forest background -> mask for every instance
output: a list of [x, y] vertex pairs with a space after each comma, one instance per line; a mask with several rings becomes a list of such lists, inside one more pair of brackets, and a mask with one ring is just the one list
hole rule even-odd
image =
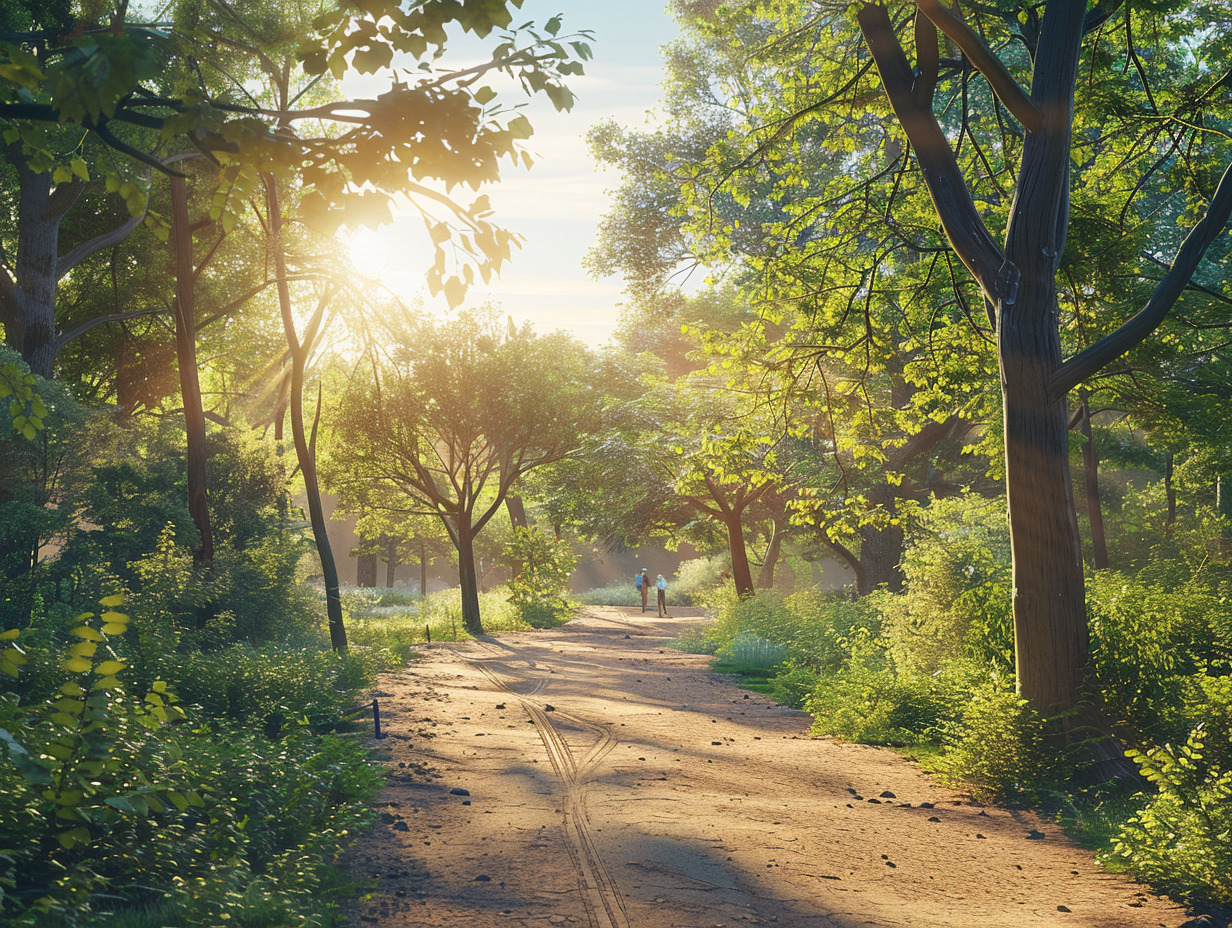
[[[679, 2], [660, 127], [595, 126], [591, 150], [622, 177], [589, 264], [630, 281], [625, 317], [613, 342], [597, 351], [562, 333], [539, 333], [466, 295], [516, 257], [517, 237], [500, 225], [481, 189], [530, 161], [526, 95], [568, 111], [594, 36], [561, 17], [521, 25], [516, 4], [179, 1], [163, 6], [31, 0], [0, 10], [0, 119], [3, 141], [0, 397], [0, 915], [11, 924], [327, 925], [350, 891], [333, 867], [379, 782], [350, 721], [378, 672], [407, 662], [417, 641], [562, 622], [576, 605], [564, 594], [578, 552], [620, 550], [652, 538], [704, 552], [672, 578], [672, 596], [708, 605], [718, 620], [687, 642], [814, 717], [816, 732], [898, 747], [981, 794], [1050, 807], [1116, 866], [1212, 913], [1232, 902], [1232, 644], [1227, 242], [1231, 51], [1224, 3], [984, 5]], [[419, 216], [434, 247], [426, 285], [456, 309], [443, 319], [364, 279], [335, 233], [389, 222], [393, 203]], [[455, 564], [459, 586], [440, 595], [341, 588], [337, 557], [374, 561]], [[363, 546], [331, 550], [321, 491], [356, 519]], [[839, 592], [817, 585], [816, 564], [829, 557], [847, 564], [855, 583]], [[491, 55], [455, 65], [445, 52], [462, 32]], [[346, 99], [352, 73], [389, 77], [379, 94]], [[624, 581], [585, 598], [616, 604], [636, 595]], [[494, 563], [508, 583], [485, 590]]]

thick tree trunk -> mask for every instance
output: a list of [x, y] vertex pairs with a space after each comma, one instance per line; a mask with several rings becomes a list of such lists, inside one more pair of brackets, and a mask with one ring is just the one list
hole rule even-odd
[[395, 582], [395, 575], [398, 564], [398, 548], [397, 541], [387, 541], [386, 548], [386, 588], [393, 589]]
[[337, 568], [328, 537], [313, 453], [308, 444], [303, 417], [303, 386], [305, 363], [304, 350], [296, 334], [286, 266], [279, 198], [275, 179], [267, 174], [265, 180], [269, 223], [280, 310], [292, 365], [292, 374], [289, 395], [293, 442], [304, 483], [311, 524], [322, 567], [331, 644], [335, 650], [347, 650], [347, 641], [342, 612]]
[[1084, 479], [1089, 522], [1092, 536], [1093, 567], [1097, 570], [1108, 569], [1108, 558], [1098, 479], [1098, 455], [1093, 440], [1093, 432], [1090, 417], [1089, 392], [1084, 389], [1079, 391], [1081, 410], [1081, 430], [1084, 438], [1083, 455]]
[[1043, 118], [1039, 130], [1027, 134], [1007, 235], [1003, 264], [991, 292], [998, 307], [998, 349], [1002, 386], [1007, 491], [1013, 564], [1013, 603], [1018, 691], [1038, 712], [1049, 713], [1074, 707], [1081, 699], [1088, 648], [1088, 635], [1081, 550], [1069, 464], [1068, 431], [1069, 420], [1066, 396], [1051, 396], [1049, 379], [1062, 364], [1055, 277], [1068, 226], [1070, 142], [1074, 89], [1084, 13], [1082, 4], [1050, 4], [1046, 11], [1036, 57], [1031, 98]]
[[195, 347], [195, 268], [185, 178], [171, 176], [172, 234], [176, 273], [175, 331], [177, 358], [186, 431], [188, 508], [200, 535], [200, 544], [194, 551], [194, 566], [207, 569], [212, 566], [213, 546], [207, 492], [206, 453], [206, 429]]
[[474, 635], [483, 634], [478, 595], [478, 582], [473, 545], [473, 532], [471, 526], [460, 521], [457, 527], [456, 539], [459, 564], [459, 579], [461, 591], [462, 613], [464, 623], [467, 631]]
[[359, 588], [375, 588], [378, 564], [378, 557], [374, 554], [364, 554], [357, 557], [357, 576], [356, 583]]
[[744, 537], [740, 510], [724, 514], [723, 521], [727, 530], [732, 564], [733, 578], [738, 596], [743, 599], [753, 596], [755, 592]]
[[1088, 647], [1081, 549], [1069, 467], [1068, 412], [1064, 398], [1050, 401], [1046, 382], [1060, 361], [1060, 346], [1054, 319], [1055, 295], [1050, 278], [1024, 283], [1013, 312], [1002, 312], [999, 334], [1003, 394], [1007, 492], [1013, 565], [1013, 599], [1017, 676], [1020, 693], [1038, 710], [1046, 713], [1074, 706], [1080, 699]]
[[19, 352], [34, 374], [52, 379], [56, 348], [55, 318], [59, 229], [62, 216], [53, 209], [53, 185], [51, 172], [33, 172], [22, 155], [18, 155], [15, 162], [20, 184], [18, 211], [18, 237], [14, 267], [16, 276], [15, 285], [4, 316], [9, 343]]
[[[872, 523], [859, 527], [860, 545], [860, 567], [857, 573], [857, 590], [860, 595], [866, 595], [880, 588], [896, 593], [902, 592], [904, 580], [901, 569], [904, 541], [904, 530], [901, 524], [878, 525]], [[871, 502], [883, 509], [892, 517], [897, 513], [896, 488], [888, 484], [877, 486], [869, 494]]]

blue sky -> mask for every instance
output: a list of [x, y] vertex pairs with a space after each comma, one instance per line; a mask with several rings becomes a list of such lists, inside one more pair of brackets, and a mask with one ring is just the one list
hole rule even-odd
[[[591, 125], [610, 118], [633, 127], [647, 125], [647, 115], [659, 98], [662, 75], [659, 48], [675, 38], [675, 25], [663, 9], [664, 0], [526, 0], [515, 21], [542, 23], [559, 12], [564, 14], [564, 31], [592, 29], [594, 59], [586, 65], [586, 74], [569, 82], [578, 99], [573, 111], [559, 115], [544, 101], [526, 109], [536, 131], [528, 145], [536, 160], [533, 169], [506, 168], [504, 182], [488, 191], [498, 223], [526, 237], [523, 246], [492, 286], [473, 288], [468, 304], [492, 300], [517, 320], [529, 320], [540, 333], [564, 328], [594, 346], [605, 341], [615, 327], [624, 284], [619, 277], [591, 281], [580, 263], [594, 240], [596, 223], [608, 205], [604, 191], [620, 182], [618, 174], [596, 170], [584, 140]], [[422, 275], [431, 257], [419, 217], [408, 210], [378, 235], [361, 235], [355, 248], [357, 264], [407, 299], [419, 294], [434, 311], [445, 313], [444, 300], [427, 299]]]

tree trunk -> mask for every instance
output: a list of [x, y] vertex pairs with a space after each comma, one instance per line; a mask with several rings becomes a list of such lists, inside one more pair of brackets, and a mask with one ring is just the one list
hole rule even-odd
[[740, 511], [732, 511], [724, 515], [723, 521], [727, 529], [732, 565], [733, 578], [738, 596], [743, 599], [753, 596], [755, 592], [744, 537]]
[[456, 537], [459, 566], [459, 579], [461, 591], [462, 615], [466, 630], [474, 635], [483, 634], [478, 595], [478, 584], [473, 545], [473, 532], [469, 522], [464, 524], [459, 520]]
[[386, 588], [393, 589], [395, 582], [395, 574], [398, 563], [398, 546], [396, 541], [391, 540], [386, 543]]
[[1164, 527], [1165, 537], [1170, 537], [1176, 521], [1177, 504], [1175, 487], [1173, 481], [1174, 455], [1170, 450], [1166, 456], [1164, 477], [1167, 506], [1167, 513]]
[[206, 429], [195, 347], [195, 268], [185, 178], [172, 176], [170, 180], [172, 215], [172, 233], [176, 275], [175, 327], [177, 358], [186, 431], [188, 507], [200, 536], [200, 543], [193, 553], [194, 566], [206, 569], [212, 567], [213, 547], [207, 492], [206, 453]]
[[4, 317], [8, 341], [20, 353], [32, 372], [47, 379], [52, 379], [56, 346], [55, 317], [59, 230], [61, 217], [52, 208], [53, 189], [52, 173], [32, 171], [22, 154], [18, 154], [14, 160], [19, 179], [18, 236], [14, 266], [16, 278], [11, 301], [14, 305], [5, 307]]
[[515, 528], [528, 528], [528, 523], [524, 503], [522, 499], [519, 495], [511, 494], [506, 497], [505, 504], [510, 517], [511, 523]]
[[356, 583], [359, 588], [375, 588], [378, 564], [378, 557], [374, 554], [364, 554], [357, 557], [357, 576]]
[[1071, 707], [1080, 701], [1088, 645], [1081, 549], [1069, 467], [1068, 412], [1064, 398], [1049, 400], [1046, 382], [1060, 362], [1060, 346], [1055, 321], [1055, 294], [1050, 277], [1024, 281], [1017, 305], [1001, 314], [999, 336], [1003, 394], [1007, 492], [1013, 566], [1013, 599], [1017, 677], [1020, 694], [1044, 714]]
[[1007, 232], [1003, 262], [994, 286], [986, 289], [997, 302], [997, 338], [1002, 387], [1007, 492], [1013, 564], [1013, 603], [1018, 691], [1038, 711], [1048, 715], [1080, 703], [1089, 646], [1081, 549], [1069, 464], [1067, 399], [1050, 393], [1049, 380], [1062, 364], [1055, 277], [1067, 230], [1069, 207], [1069, 172], [1074, 91], [1084, 14], [1082, 4], [1048, 4], [1034, 64], [1031, 98], [1042, 119], [1040, 128], [1027, 134]]
[[[858, 532], [861, 541], [859, 554], [860, 566], [857, 572], [857, 592], [861, 595], [866, 595], [881, 587], [896, 594], [902, 592], [904, 580], [901, 569], [904, 541], [904, 530], [901, 523], [882, 525], [871, 523], [859, 527]], [[896, 488], [887, 483], [871, 490], [869, 495], [871, 503], [883, 509], [893, 518], [897, 515], [897, 505]]]
[[427, 567], [426, 542], [421, 540], [419, 554], [419, 571], [420, 575], [419, 582], [419, 590], [421, 597], [427, 596]]
[[1232, 553], [1232, 490], [1228, 476], [1221, 475], [1217, 477], [1216, 488], [1216, 511], [1222, 517], [1220, 551], [1225, 555]]
[[783, 537], [786, 529], [786, 518], [776, 513], [773, 520], [771, 535], [756, 584], [758, 589], [773, 589], [775, 580], [775, 567], [781, 553]]
[[1092, 536], [1093, 554], [1093, 565], [1096, 570], [1108, 569], [1108, 558], [1098, 479], [1098, 459], [1097, 450], [1094, 446], [1089, 404], [1089, 391], [1081, 388], [1079, 395], [1081, 410], [1081, 430], [1084, 438], [1083, 453], [1084, 478], [1089, 522]]
[[305, 351], [296, 334], [287, 274], [279, 196], [275, 180], [270, 174], [264, 177], [267, 195], [268, 215], [280, 310], [292, 365], [292, 373], [289, 397], [293, 441], [304, 482], [312, 528], [322, 567], [331, 644], [335, 650], [347, 650], [347, 641], [341, 606], [338, 573], [328, 536], [316, 471], [314, 455], [308, 444], [303, 418], [303, 385], [305, 366]]

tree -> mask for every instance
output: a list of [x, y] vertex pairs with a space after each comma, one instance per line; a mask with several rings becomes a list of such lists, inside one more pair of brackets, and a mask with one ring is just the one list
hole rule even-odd
[[[136, 20], [126, 0], [96, 5], [79, 17], [57, 6], [44, 23], [42, 4], [22, 3], [0, 40], [0, 117], [9, 159], [21, 175], [22, 194], [17, 207], [18, 245], [13, 273], [0, 274], [0, 316], [8, 339], [38, 371], [48, 375], [63, 340], [56, 333], [55, 285], [73, 266], [139, 226], [147, 202], [143, 184], [114, 171], [107, 182], [123, 199], [129, 213], [112, 229], [60, 256], [58, 250], [59, 222], [80, 195], [91, 168], [75, 149], [83, 131], [111, 151], [156, 171], [175, 173], [147, 148], [170, 140], [211, 154], [226, 185], [215, 216], [232, 223], [262, 173], [296, 176], [304, 186], [305, 212], [321, 228], [382, 222], [395, 195], [406, 195], [418, 206], [438, 245], [449, 239], [461, 261], [452, 268], [443, 256], [429, 271], [429, 284], [458, 305], [477, 269], [485, 279], [508, 259], [516, 237], [491, 223], [486, 196], [465, 205], [432, 185], [478, 187], [498, 179], [501, 160], [519, 158], [532, 129], [526, 117], [503, 108], [485, 78], [497, 74], [567, 110], [574, 99], [562, 82], [589, 57], [588, 34], [560, 35], [560, 16], [547, 21], [541, 33], [528, 26], [498, 35], [491, 60], [453, 70], [437, 68], [450, 24], [484, 37], [511, 24], [513, 1], [460, 6], [450, 0], [425, 0], [406, 12], [393, 0], [365, 4], [361, 12], [347, 4], [321, 3], [310, 25], [287, 11], [269, 10], [261, 23], [274, 45], [253, 44], [255, 11], [246, 18], [226, 2], [177, 6], [174, 25]], [[228, 73], [238, 60], [259, 60], [273, 71], [281, 51], [288, 52], [283, 82], [301, 83], [299, 95], [261, 102]], [[406, 65], [384, 94], [368, 100], [323, 99], [296, 109], [349, 70], [369, 74], [391, 67], [398, 55]], [[57, 150], [62, 125], [79, 129], [68, 154]]]
[[600, 428], [604, 397], [591, 385], [595, 361], [581, 345], [563, 334], [538, 337], [526, 327], [505, 326], [490, 312], [464, 312], [454, 321], [412, 320], [379, 356], [372, 354], [370, 373], [353, 378], [329, 422], [332, 451], [326, 467], [327, 482], [350, 512], [384, 510], [437, 517], [457, 550], [464, 622], [469, 632], [482, 633], [475, 555], [475, 538], [504, 505], [512, 487], [525, 473], [578, 452], [582, 437]]
[[[1171, 310], [1232, 211], [1232, 171], [1226, 171], [1217, 188], [1193, 191], [1209, 201], [1206, 213], [1180, 247], [1168, 273], [1139, 313], [1079, 354], [1063, 360], [1058, 323], [1058, 274], [1069, 223], [1069, 184], [1075, 122], [1075, 87], [1083, 41], [1111, 13], [1097, 7], [1089, 16], [1081, 4], [1048, 2], [1040, 18], [1032, 9], [1021, 32], [1033, 66], [1029, 93], [977, 32], [935, 0], [921, 0], [915, 14], [916, 66], [910, 66], [885, 7], [871, 3], [859, 10], [858, 23], [895, 114], [913, 150], [947, 238], [980, 289], [996, 322], [1001, 374], [1006, 477], [1012, 543], [1016, 662], [1020, 693], [1038, 708], [1051, 711], [1075, 706], [1081, 700], [1087, 654], [1087, 632], [1081, 551], [1069, 472], [1067, 392], [1150, 335]], [[1025, 132], [1003, 247], [996, 243], [970, 193], [932, 107], [939, 74], [938, 29], [958, 47], [966, 63], [980, 71], [1003, 106], [1022, 124]], [[1197, 60], [1210, 53], [1200, 44], [1194, 50]], [[1125, 10], [1126, 23], [1138, 14]]]
[[[1000, 385], [1000, 419], [1014, 556], [1014, 612], [1019, 690], [1037, 709], [1050, 714], [1080, 704], [1087, 649], [1082, 563], [1069, 467], [1066, 393], [1146, 337], [1167, 318], [1232, 210], [1232, 183], [1217, 126], [1227, 117], [1219, 82], [1227, 69], [1226, 44], [1204, 25], [1215, 12], [1198, 4], [1165, 9], [1050, 2], [1038, 8], [995, 3], [970, 10], [971, 24], [936, 0], [918, 0], [910, 18], [894, 20], [880, 3], [843, 13], [828, 4], [767, 1], [692, 8], [701, 33], [727, 43], [727, 55], [748, 66], [725, 82], [698, 82], [746, 120], [714, 145], [676, 210], [705, 220], [710, 202], [727, 189], [777, 202], [785, 221], [760, 227], [764, 247], [745, 261], [766, 268], [792, 261], [811, 275], [798, 274], [797, 302], [832, 307], [834, 291], [846, 291], [837, 317], [862, 319], [867, 334], [857, 341], [822, 342], [825, 354], [851, 357], [897, 341], [875, 309], [896, 286], [883, 273], [949, 283], [950, 298], [918, 308], [934, 321], [917, 334], [923, 338], [964, 321], [977, 336], [993, 328]], [[1156, 276], [1165, 250], [1176, 246], [1176, 256], [1139, 314], [1089, 299], [1114, 278]], [[730, 238], [726, 213], [710, 211], [712, 236]], [[1074, 93], [1085, 39], [1082, 94]], [[781, 278], [766, 275], [767, 300]], [[1018, 82], [1030, 71], [1030, 93]], [[1004, 227], [1003, 245], [991, 230]]]

